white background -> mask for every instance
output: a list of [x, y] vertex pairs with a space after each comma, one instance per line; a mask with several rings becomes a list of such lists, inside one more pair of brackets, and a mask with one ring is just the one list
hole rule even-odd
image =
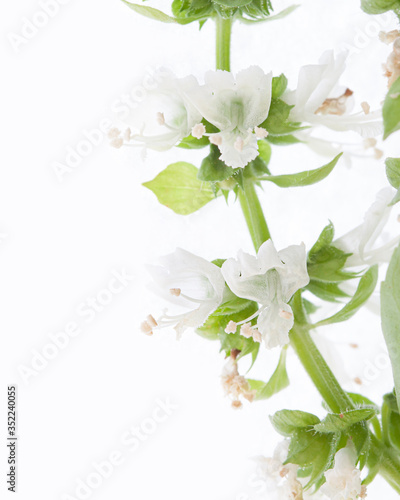
[[[111, 149], [104, 138], [60, 183], [54, 171], [54, 162], [64, 163], [68, 148], [75, 148], [103, 119], [110, 118], [121, 97], [143, 81], [144, 75], [163, 64], [182, 76], [193, 72], [200, 80], [205, 71], [214, 67], [214, 27], [210, 21], [199, 33], [197, 26], [162, 25], [140, 17], [117, 0], [70, 0], [24, 44], [11, 43], [28, 19], [39, 19], [40, 1], [3, 2], [0, 8], [2, 77], [0, 98], [2, 135], [0, 186], [0, 329], [2, 333], [0, 406], [5, 410], [7, 384], [19, 384], [19, 498], [26, 500], [77, 498], [76, 487], [116, 450], [124, 460], [98, 488], [92, 488], [85, 497], [97, 499], [252, 500], [269, 496], [248, 482], [255, 470], [250, 457], [270, 454], [279, 438], [272, 430], [267, 416], [284, 407], [312, 410], [323, 416], [320, 400], [291, 352], [288, 369], [293, 386], [270, 401], [245, 405], [241, 411], [233, 411], [218, 382], [224, 359], [217, 346], [188, 331], [178, 344], [172, 331], [161, 331], [151, 339], [141, 334], [138, 326], [148, 313], [158, 314], [164, 305], [146, 289], [148, 278], [143, 266], [179, 246], [210, 259], [235, 255], [239, 247], [251, 252], [251, 242], [237, 205], [226, 206], [220, 198], [197, 213], [183, 218], [158, 205], [153, 193], [140, 186], [177, 158], [199, 164], [202, 153], [176, 150], [163, 155], [153, 152], [143, 164], [138, 151], [128, 153]], [[395, 21], [386, 16], [373, 19], [360, 12], [357, 0], [304, 0], [301, 7], [287, 19], [253, 27], [235, 25], [233, 43], [233, 71], [257, 64], [277, 75], [284, 70], [294, 88], [300, 65], [317, 62], [324, 49], [350, 49], [348, 68], [342, 83], [355, 90], [356, 102], [367, 101], [376, 109], [386, 92], [381, 67], [390, 49], [376, 40], [378, 30], [395, 28]], [[350, 169], [342, 162], [326, 182], [298, 191], [266, 186], [262, 199], [277, 248], [304, 241], [308, 249], [329, 219], [334, 220], [339, 235], [359, 223], [380, 188], [386, 186], [383, 161], [355, 159]], [[351, 320], [346, 326], [327, 327], [320, 335], [333, 341], [329, 346], [330, 358], [347, 390], [361, 390], [379, 402], [382, 393], [391, 389], [390, 370], [367, 371], [383, 351], [378, 317], [366, 313]], [[304, 145], [289, 149], [274, 148], [271, 169], [276, 173], [316, 168], [328, 160], [311, 154]], [[125, 270], [133, 279], [105, 308], [89, 317], [78, 314], [88, 299], [105, 290], [114, 273]], [[121, 442], [132, 427], [148, 426], [159, 399], [171, 401], [177, 408], [134, 449]], [[62, 331], [73, 321], [81, 332], [31, 376], [21, 376], [50, 343], [49, 335]], [[252, 376], [266, 379], [273, 371], [277, 353], [262, 353]], [[368, 499], [397, 497], [383, 482], [370, 489]], [[6, 419], [2, 412], [0, 423], [2, 472], [6, 457]], [[395, 139], [385, 144], [385, 154], [396, 154]], [[275, 0], [276, 12], [290, 3]], [[358, 375], [365, 384], [360, 388], [351, 381]], [[169, 10], [166, 0], [151, 3]], [[358, 342], [364, 347], [351, 350], [349, 342]], [[4, 471], [0, 487], [3, 495], [6, 490]]]

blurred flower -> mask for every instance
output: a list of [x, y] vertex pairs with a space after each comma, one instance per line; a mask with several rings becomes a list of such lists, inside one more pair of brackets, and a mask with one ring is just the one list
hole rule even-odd
[[148, 90], [145, 98], [135, 109], [125, 121], [126, 130], [122, 132], [116, 128], [111, 129], [109, 136], [111, 140], [111, 145], [118, 148], [122, 146], [136, 146], [161, 151], [170, 149], [190, 134], [192, 129], [202, 118], [192, 102], [191, 96], [198, 86], [197, 80], [192, 75], [185, 78], [177, 78], [169, 72], [163, 78], [156, 88]]
[[259, 468], [260, 476], [266, 480], [269, 495], [274, 498], [282, 500], [303, 500], [303, 488], [297, 477], [298, 466], [294, 464], [284, 464], [288, 456], [289, 444], [289, 440], [283, 440], [276, 448], [272, 458], [260, 457], [256, 458]]
[[244, 167], [258, 156], [257, 140], [267, 137], [267, 131], [259, 127], [268, 116], [271, 100], [272, 73], [265, 74], [262, 69], [255, 65], [238, 73], [235, 78], [232, 73], [225, 71], [211, 71], [205, 74], [205, 85], [201, 86], [194, 94], [193, 102], [201, 115], [209, 122], [221, 131], [210, 135], [210, 142], [218, 146], [221, 153], [220, 160], [230, 167], [237, 168]]
[[372, 265], [378, 263], [388, 262], [393, 252], [394, 248], [400, 241], [400, 236], [397, 236], [379, 247], [375, 246], [376, 241], [380, 237], [384, 227], [388, 220], [392, 207], [388, 206], [394, 195], [395, 191], [392, 188], [388, 187], [381, 190], [377, 195], [376, 200], [368, 210], [364, 218], [364, 222], [338, 239], [332, 244], [347, 253], [353, 254], [346, 260], [346, 265], [350, 267]]
[[367, 138], [373, 137], [380, 134], [382, 130], [382, 119], [381, 112], [370, 113], [368, 105], [363, 102], [363, 111], [349, 115], [351, 98], [353, 93], [349, 88], [342, 90], [338, 86], [339, 79], [344, 71], [347, 54], [342, 52], [335, 58], [333, 51], [328, 51], [323, 54], [318, 65], [310, 65], [300, 68], [297, 90], [286, 92], [283, 97], [286, 102], [294, 106], [291, 112], [291, 119], [315, 126], [323, 126], [336, 131], [354, 131]]
[[155, 291], [176, 305], [190, 310], [177, 316], [170, 316], [165, 314], [155, 320], [151, 315], [142, 325], [142, 332], [149, 334], [155, 329], [160, 327], [173, 326], [179, 338], [187, 328], [196, 328], [202, 325], [208, 317], [220, 304], [222, 300], [225, 284], [220, 268], [204, 259], [182, 249], [177, 249], [174, 253], [160, 258], [161, 266], [149, 266], [149, 270], [153, 278]]
[[361, 472], [355, 466], [357, 459], [355, 448], [353, 444], [349, 444], [337, 452], [335, 456], [334, 467], [325, 472], [326, 483], [321, 488], [321, 492], [325, 494], [330, 500], [355, 500], [359, 498], [365, 498], [366, 494], [366, 488], [361, 485]]
[[306, 264], [306, 253], [304, 244], [291, 246], [277, 253], [272, 241], [268, 240], [260, 248], [256, 257], [240, 251], [236, 260], [232, 258], [227, 260], [222, 267], [222, 274], [233, 293], [240, 297], [258, 302], [262, 306], [257, 313], [238, 324], [245, 324], [258, 315], [256, 327], [264, 340], [267, 348], [286, 345], [289, 341], [288, 334], [294, 323], [292, 309], [287, 303], [297, 290], [307, 285], [309, 281]]

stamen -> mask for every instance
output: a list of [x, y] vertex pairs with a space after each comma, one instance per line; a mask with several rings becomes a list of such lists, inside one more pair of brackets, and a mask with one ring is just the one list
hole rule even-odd
[[374, 138], [366, 138], [364, 141], [364, 147], [365, 149], [374, 148], [377, 144], [377, 140]]
[[254, 130], [255, 134], [258, 140], [259, 139], [265, 139], [269, 134], [267, 130], [261, 127], [255, 127]]
[[123, 137], [125, 141], [129, 142], [132, 138], [132, 133], [130, 128], [127, 128], [124, 133]]
[[124, 142], [123, 138], [121, 137], [117, 137], [113, 139], [112, 139], [110, 143], [111, 146], [117, 149], [121, 148], [123, 146]]
[[111, 139], [117, 138], [121, 135], [121, 131], [118, 128], [114, 127], [110, 129], [107, 135], [108, 135], [108, 138]]
[[205, 124], [200, 123], [198, 124], [196, 124], [192, 129], [192, 136], [197, 139], [201, 139], [204, 135], [206, 133], [206, 129], [204, 125]]
[[233, 321], [229, 321], [225, 329], [225, 332], [229, 334], [234, 333], [236, 332], [238, 324]]
[[238, 152], [242, 152], [243, 151], [244, 143], [243, 139], [240, 136], [235, 140], [234, 147]]
[[381, 150], [377, 148], [375, 148], [374, 151], [374, 155], [375, 159], [379, 160], [384, 156], [384, 152]]
[[218, 134], [214, 134], [210, 136], [210, 143], [214, 145], [218, 146], [222, 145], [222, 136]]
[[290, 311], [286, 311], [282, 309], [279, 312], [279, 316], [284, 319], [290, 320], [293, 316], [293, 313], [289, 312]]
[[236, 400], [232, 401], [231, 405], [234, 409], [238, 409], [242, 408], [243, 405], [240, 400]]
[[370, 105], [366, 102], [365, 101], [361, 103], [361, 107], [363, 110], [366, 116], [367, 115], [370, 113]]
[[253, 335], [253, 328], [252, 328], [250, 323], [245, 323], [240, 329], [240, 334], [245, 337], [248, 338], [252, 337]]
[[164, 113], [160, 112], [157, 112], [156, 117], [157, 123], [161, 126], [165, 125], [165, 118]]
[[171, 295], [179, 297], [181, 294], [181, 289], [179, 288], [172, 288], [169, 290]]
[[326, 115], [328, 114], [340, 116], [346, 112], [346, 102], [349, 97], [353, 95], [353, 91], [347, 88], [343, 95], [336, 98], [327, 98], [322, 104], [315, 112], [315, 114], [322, 113], [320, 114]]
[[148, 315], [146, 319], [150, 326], [152, 326], [154, 328], [158, 326], [158, 324], [154, 317], [152, 315]]
[[394, 42], [400, 35], [400, 31], [396, 30], [391, 30], [393, 31], [387, 32], [381, 31], [379, 34], [379, 40], [388, 45]]

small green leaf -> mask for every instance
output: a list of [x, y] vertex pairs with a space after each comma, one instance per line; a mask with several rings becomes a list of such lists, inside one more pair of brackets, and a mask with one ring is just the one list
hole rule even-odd
[[377, 413], [376, 408], [362, 408], [360, 409], [349, 410], [340, 414], [328, 414], [324, 420], [314, 426], [315, 431], [323, 433], [330, 433], [343, 432], [349, 429], [354, 424], [373, 418]]
[[289, 386], [289, 380], [286, 369], [286, 349], [283, 349], [281, 353], [277, 368], [276, 368], [269, 381], [265, 383], [261, 381], [250, 379], [248, 379], [251, 389], [258, 391], [254, 399], [259, 400], [267, 399]]
[[383, 332], [388, 349], [391, 361], [397, 398], [397, 405], [400, 410], [400, 282], [399, 278], [400, 274], [400, 247], [399, 245], [393, 254], [390, 262], [385, 281], [381, 284], [381, 308], [382, 326]]
[[263, 177], [261, 180], [269, 181], [274, 183], [278, 186], [283, 188], [292, 187], [299, 187], [308, 186], [319, 182], [327, 177], [332, 171], [338, 162], [342, 154], [338, 154], [331, 162], [324, 166], [314, 170], [301, 172], [293, 174]]
[[400, 158], [387, 158], [385, 161], [386, 170], [386, 174], [390, 184], [396, 189], [400, 189]]
[[388, 137], [394, 132], [400, 129], [400, 76], [392, 85], [389, 90], [384, 102], [383, 107], [384, 135], [384, 140]]
[[289, 436], [293, 434], [296, 430], [301, 429], [310, 429], [321, 421], [319, 418], [313, 414], [297, 410], [280, 410], [271, 417], [271, 421], [273, 425], [277, 432], [285, 436]]
[[352, 317], [367, 301], [375, 290], [378, 278], [378, 266], [376, 265], [370, 268], [361, 278], [356, 291], [354, 295], [351, 299], [342, 309], [332, 316], [313, 325], [313, 328], [345, 321]]
[[332, 435], [322, 434], [316, 433], [311, 430], [308, 430], [304, 429], [296, 429], [294, 432], [290, 443], [288, 456], [286, 462], [296, 464], [302, 467], [306, 467], [310, 465], [315, 465], [318, 460], [316, 460], [321, 449], [326, 450], [328, 447], [330, 450], [330, 444], [332, 439]]
[[229, 167], [222, 161], [218, 158], [222, 155], [221, 154], [217, 146], [211, 145], [210, 153], [202, 162], [200, 169], [198, 173], [198, 179], [204, 181], [214, 182], [221, 181], [227, 179], [233, 175], [235, 171], [230, 167]]
[[155, 8], [136, 4], [131, 3], [125, 0], [121, 1], [136, 12], [148, 18], [166, 23], [175, 23], [178, 21], [172, 17]]
[[314, 280], [312, 278], [306, 288], [308, 290], [316, 296], [326, 301], [331, 302], [338, 302], [338, 299], [344, 298], [348, 298], [350, 296], [340, 289], [339, 285], [336, 283], [332, 283]]
[[146, 182], [143, 185], [152, 191], [157, 197], [161, 204], [171, 209], [177, 214], [186, 215], [193, 213], [215, 198], [213, 191], [209, 185], [202, 182], [197, 178], [198, 170], [194, 165], [184, 162], [178, 162], [168, 166], [165, 170], [158, 174], [152, 181]]
[[311, 261], [313, 261], [313, 256], [317, 254], [325, 247], [330, 245], [333, 240], [335, 232], [333, 223], [330, 221], [328, 225], [324, 227], [318, 238], [316, 242], [310, 250], [307, 258]]
[[364, 11], [368, 14], [372, 14], [374, 15], [383, 13], [393, 9], [394, 10], [400, 7], [400, 0], [361, 0], [361, 6]]
[[276, 99], [281, 97], [283, 93], [284, 93], [286, 89], [288, 84], [288, 80], [284, 74], [281, 74], [281, 75], [277, 77], [273, 77], [272, 84], [272, 98]]
[[390, 184], [396, 189], [398, 190], [396, 194], [392, 200], [389, 205], [394, 205], [400, 201], [400, 158], [387, 158], [385, 162], [386, 168], [386, 174]]

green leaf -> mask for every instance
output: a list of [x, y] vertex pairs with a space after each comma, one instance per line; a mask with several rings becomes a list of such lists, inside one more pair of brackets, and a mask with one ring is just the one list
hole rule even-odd
[[269, 181], [274, 183], [278, 186], [283, 188], [292, 187], [302, 187], [311, 185], [321, 181], [327, 177], [332, 171], [338, 162], [343, 153], [341, 153], [334, 158], [331, 162], [324, 166], [314, 170], [301, 172], [293, 174], [263, 177], [261, 180]]
[[285, 436], [290, 436], [296, 431], [300, 429], [310, 429], [314, 426], [320, 422], [319, 418], [313, 414], [297, 410], [280, 410], [274, 414], [271, 418], [272, 425], [273, 425], [277, 432]]
[[385, 281], [381, 284], [381, 308], [382, 326], [383, 332], [388, 349], [391, 361], [396, 392], [398, 409], [400, 409], [400, 278], [400, 247], [399, 245], [393, 254], [390, 262]]
[[385, 161], [386, 170], [386, 174], [390, 184], [396, 189], [400, 189], [400, 158], [387, 158]]
[[283, 93], [284, 93], [286, 89], [288, 84], [288, 80], [284, 74], [281, 74], [281, 75], [277, 77], [273, 77], [272, 84], [272, 98], [276, 99], [281, 97]]
[[148, 18], [166, 23], [176, 23], [177, 20], [170, 16], [155, 8], [137, 4], [133, 4], [125, 0], [122, 0], [123, 3], [136, 12]]
[[213, 182], [222, 181], [232, 176], [235, 172], [233, 168], [229, 167], [223, 162], [219, 158], [221, 154], [217, 146], [211, 144], [210, 153], [202, 162], [198, 175], [198, 180]]
[[305, 288], [316, 296], [326, 301], [333, 302], [338, 302], [338, 299], [343, 298], [347, 298], [350, 296], [339, 288], [339, 284], [335, 283], [324, 282], [311, 279], [309, 283]]
[[387, 158], [385, 162], [386, 168], [386, 174], [390, 184], [398, 190], [392, 201], [391, 201], [389, 205], [394, 205], [400, 201], [400, 158]]
[[248, 379], [251, 388], [257, 391], [255, 398], [256, 400], [260, 400], [267, 399], [289, 386], [289, 380], [286, 369], [286, 349], [283, 349], [281, 353], [277, 368], [275, 370], [270, 379], [267, 383], [258, 380]]
[[146, 182], [143, 185], [155, 194], [161, 204], [171, 209], [177, 214], [186, 215], [193, 213], [215, 198], [214, 194], [210, 186], [197, 179], [198, 170], [194, 165], [184, 162], [178, 162], [170, 165], [155, 177], [152, 181]]
[[332, 316], [317, 323], [312, 327], [318, 327], [345, 321], [352, 317], [367, 301], [375, 290], [378, 278], [378, 266], [376, 265], [370, 268], [361, 278], [356, 291], [354, 295], [351, 299], [342, 309]]
[[328, 414], [324, 420], [314, 426], [315, 431], [323, 433], [330, 433], [343, 432], [349, 429], [353, 425], [357, 423], [371, 419], [377, 414], [376, 408], [372, 407], [370, 408], [365, 408], [349, 410], [340, 414]]
[[394, 10], [400, 8], [400, 0], [361, 0], [361, 6], [364, 11], [368, 14], [381, 14], [390, 10]]
[[[318, 468], [322, 468], [318, 457], [321, 450], [327, 451], [328, 447], [330, 452], [332, 435], [322, 434], [316, 433], [312, 431], [304, 429], [296, 429], [294, 432], [291, 440], [287, 459], [285, 463], [291, 463], [296, 464], [302, 467], [306, 467], [312, 465], [313, 467], [318, 464]], [[323, 457], [322, 460], [326, 459], [326, 453], [322, 453]]]
[[384, 135], [384, 140], [388, 137], [394, 132], [400, 129], [400, 76], [392, 85], [389, 90], [384, 102], [383, 107]]

